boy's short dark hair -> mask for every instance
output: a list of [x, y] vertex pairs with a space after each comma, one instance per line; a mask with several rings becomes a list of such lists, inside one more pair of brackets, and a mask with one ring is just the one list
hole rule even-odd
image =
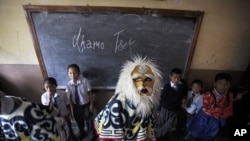
[[213, 81], [217, 82], [219, 80], [223, 80], [223, 79], [227, 81], [232, 82], [232, 78], [230, 74], [228, 73], [219, 73], [215, 76], [215, 80]]
[[69, 68], [75, 68], [79, 73], [80, 71], [80, 69], [78, 65], [76, 64], [70, 64], [69, 66], [68, 64], [67, 70], [68, 72]]
[[173, 68], [171, 71], [170, 75], [173, 75], [174, 73], [177, 74], [181, 74], [182, 76], [182, 70], [179, 68]]
[[43, 85], [44, 84], [49, 83], [54, 85], [57, 86], [57, 82], [55, 78], [51, 77], [47, 77], [44, 81]]
[[199, 79], [195, 79], [192, 81], [192, 85], [195, 84], [201, 84], [199, 85], [203, 86], [203, 82]]

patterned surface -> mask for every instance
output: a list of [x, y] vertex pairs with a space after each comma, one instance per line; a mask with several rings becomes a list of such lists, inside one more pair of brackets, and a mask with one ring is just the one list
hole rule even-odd
[[[59, 141], [63, 133], [61, 130], [63, 119], [59, 117], [57, 117], [58, 111], [52, 107], [48, 107], [30, 102], [22, 98], [14, 97], [9, 97], [5, 96], [7, 97], [0, 97], [1, 99], [1, 108], [2, 110], [0, 116], [0, 140], [3, 141], [7, 140], [10, 141], [30, 141], [28, 140], [37, 141]], [[12, 107], [3, 108], [4, 106], [2, 101], [7, 99], [11, 101], [9, 102], [13, 102]], [[6, 114], [4, 110], [8, 108], [11, 108], [10, 112]]]
[[97, 131], [99, 135], [99, 139], [121, 140], [145, 140], [149, 138], [153, 140], [155, 140], [154, 134], [153, 131], [153, 124], [154, 120], [153, 115], [143, 118], [136, 114], [136, 109], [131, 102], [127, 101], [122, 101], [119, 99], [119, 95], [115, 95], [109, 102], [103, 110], [99, 113], [95, 119], [95, 126]]

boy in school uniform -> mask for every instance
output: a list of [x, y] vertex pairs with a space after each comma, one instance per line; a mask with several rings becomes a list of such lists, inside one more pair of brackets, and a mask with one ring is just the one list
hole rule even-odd
[[170, 76], [170, 82], [166, 83], [161, 94], [158, 116], [158, 118], [156, 122], [156, 125], [155, 134], [158, 140], [165, 140], [168, 138], [168, 134], [172, 129], [176, 128], [176, 132], [181, 131], [184, 126], [182, 128], [181, 117], [181, 116], [185, 115], [182, 107], [182, 103], [184, 103], [186, 99], [187, 95], [187, 86], [185, 80], [181, 79], [182, 77], [182, 73], [181, 69], [177, 68], [173, 68], [171, 71]]
[[187, 120], [188, 120], [193, 116], [198, 113], [199, 109], [200, 110], [202, 106], [202, 94], [203, 84], [201, 80], [197, 79], [193, 80], [191, 85], [191, 89], [192, 90], [188, 91], [187, 97], [187, 101], [184, 107], [186, 109], [187, 115]]
[[203, 104], [202, 108], [198, 113], [198, 114], [188, 121], [186, 125], [188, 131], [190, 135], [190, 139], [194, 139], [204, 141], [214, 141], [221, 128], [224, 126], [228, 117], [232, 116], [233, 112], [233, 93], [229, 90], [231, 85], [232, 79], [230, 74], [226, 73], [218, 73], [215, 77], [214, 84], [214, 88], [204, 93], [202, 99]]
[[57, 84], [57, 83], [56, 79], [52, 77], [49, 77], [45, 79], [43, 85], [44, 85], [44, 89], [46, 92], [42, 94], [41, 99], [42, 104], [46, 106], [52, 106], [58, 109], [59, 111], [59, 116], [64, 117], [64, 118], [67, 123], [68, 128], [69, 132], [69, 136], [65, 138], [67, 138], [67, 140], [76, 140], [76, 138], [73, 132], [72, 125], [71, 127], [71, 122], [72, 114], [70, 106], [70, 102], [68, 98], [66, 93], [64, 91], [56, 90]]
[[79, 139], [81, 140], [87, 136], [87, 132], [85, 131], [84, 127], [88, 127], [89, 129], [88, 128], [89, 131], [93, 130], [92, 122], [90, 121], [92, 113], [91, 111], [92, 107], [91, 92], [91, 87], [89, 82], [88, 79], [85, 78], [80, 76], [80, 69], [78, 65], [76, 64], [70, 64], [67, 68], [69, 78], [72, 80], [68, 81], [66, 88], [66, 92], [68, 93], [70, 100], [72, 104], [73, 114], [77, 124], [80, 131], [80, 134]]

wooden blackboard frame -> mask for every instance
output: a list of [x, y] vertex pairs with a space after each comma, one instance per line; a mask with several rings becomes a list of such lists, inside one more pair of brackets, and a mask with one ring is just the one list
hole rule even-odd
[[[116, 7], [110, 7], [88, 6], [58, 6], [38, 5], [23, 5], [24, 10], [25, 12], [26, 18], [32, 37], [32, 39], [35, 50], [39, 63], [39, 65], [43, 76], [45, 79], [48, 75], [44, 61], [41, 51], [41, 49], [34, 24], [32, 17], [32, 13], [37, 12], [46, 12], [51, 13], [49, 12], [64, 13], [88, 13], [93, 11], [98, 13], [99, 12], [116, 12], [123, 13], [144, 14], [157, 14], [169, 16], [174, 16], [182, 18], [189, 17], [194, 17], [196, 18], [196, 22], [194, 34], [188, 56], [188, 60], [185, 67], [184, 71], [184, 79], [187, 79], [187, 77], [190, 67], [192, 60], [193, 55], [197, 41], [204, 13], [205, 12], [197, 11], [177, 10], [163, 9], [141, 8]], [[98, 87], [95, 89], [108, 89], [111, 87]], [[114, 89], [113, 87], [110, 89]]]

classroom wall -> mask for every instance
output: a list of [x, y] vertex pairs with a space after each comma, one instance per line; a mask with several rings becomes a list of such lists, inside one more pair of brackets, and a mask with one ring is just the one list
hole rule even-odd
[[[39, 5], [51, 5], [98, 6], [132, 7], [141, 7], [165, 9], [195, 10], [203, 11], [205, 12], [193, 58], [188, 76], [188, 82], [190, 83], [192, 79], [199, 78], [203, 80], [206, 88], [212, 87], [214, 75], [219, 72], [224, 71], [228, 72], [233, 75], [234, 85], [237, 85], [243, 77], [243, 73], [250, 63], [250, 40], [250, 18], [249, 14], [250, 0], [174, 0], [91, 0], [8, 0], [0, 0], [0, 79], [0, 90], [5, 91], [8, 95], [22, 96], [36, 102], [40, 102], [40, 96], [43, 91], [42, 84], [43, 79], [39, 64], [33, 45], [32, 39], [26, 19], [22, 5], [26, 4]], [[98, 99], [99, 106], [106, 102], [109, 97], [113, 94], [113, 91], [98, 90], [93, 92], [98, 96], [108, 95], [105, 100]]]

